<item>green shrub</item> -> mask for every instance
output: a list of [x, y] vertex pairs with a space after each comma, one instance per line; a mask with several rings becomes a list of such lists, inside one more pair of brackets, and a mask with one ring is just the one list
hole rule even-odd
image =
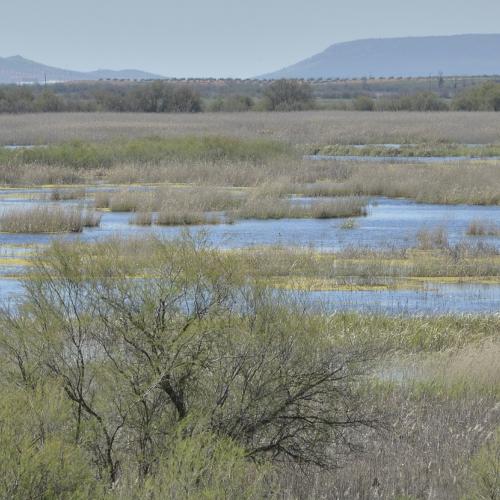
[[208, 106], [208, 111], [215, 112], [240, 112], [247, 111], [251, 110], [254, 106], [254, 101], [251, 97], [239, 95], [235, 95], [224, 98], [220, 97], [210, 102]]
[[472, 500], [498, 500], [500, 497], [500, 427], [491, 440], [484, 445], [472, 459], [470, 465], [470, 482], [467, 486], [469, 492], [466, 498]]
[[354, 99], [352, 106], [353, 104], [353, 109], [357, 111], [373, 111], [375, 108], [375, 103], [373, 99], [367, 96], [359, 96]]
[[471, 111], [500, 111], [500, 84], [493, 82], [485, 82], [487, 83], [465, 90], [456, 96], [453, 100], [452, 106], [454, 110]]
[[264, 105], [267, 110], [272, 111], [292, 111], [310, 109], [313, 107], [313, 103], [312, 90], [310, 84], [293, 80], [282, 80], [275, 81], [267, 87], [264, 93]]
[[179, 499], [187, 500], [210, 499], [252, 499], [268, 497], [273, 490], [272, 483], [272, 471], [271, 467], [250, 462], [246, 459], [244, 450], [229, 439], [220, 437], [205, 431], [188, 431], [188, 426], [184, 424], [166, 446], [166, 450], [157, 460], [153, 470], [143, 482], [134, 478], [133, 474], [124, 478], [113, 492], [113, 497], [122, 498]]
[[66, 498], [86, 498], [95, 497], [101, 489], [93, 472], [89, 456], [84, 448], [74, 444], [74, 436], [67, 430], [67, 421], [71, 413], [71, 407], [61, 388], [55, 380], [39, 382], [36, 390], [20, 387], [6, 387], [5, 382], [1, 388], [0, 409], [0, 497], [23, 500], [27, 498], [53, 499]]
[[387, 99], [383, 99], [377, 102], [376, 110], [385, 111], [444, 111], [448, 109], [447, 103], [441, 99], [438, 95], [432, 92], [419, 92], [412, 95], [403, 96]]

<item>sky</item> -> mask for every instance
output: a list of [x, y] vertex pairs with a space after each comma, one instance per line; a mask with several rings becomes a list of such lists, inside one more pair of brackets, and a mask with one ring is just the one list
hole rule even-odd
[[0, 57], [19, 55], [45, 64], [70, 69], [86, 71], [100, 68], [113, 69], [135, 68], [171, 77], [250, 77], [276, 70], [318, 53], [333, 43], [368, 38], [500, 32], [500, 0], [196, 0], [0, 0]]

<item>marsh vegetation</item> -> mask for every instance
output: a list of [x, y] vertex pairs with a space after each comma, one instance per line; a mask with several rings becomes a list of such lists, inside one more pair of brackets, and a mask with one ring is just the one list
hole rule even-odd
[[3, 212], [0, 216], [0, 230], [9, 233], [41, 233], [82, 232], [84, 228], [99, 226], [101, 216], [93, 211], [82, 209], [45, 206], [36, 206], [36, 207], [24, 209], [15, 209]]
[[483, 464], [497, 453], [499, 370], [490, 360], [498, 353], [498, 316], [417, 318], [351, 314], [323, 314], [305, 309], [302, 303], [266, 291], [238, 261], [240, 257], [208, 247], [204, 241], [186, 236], [179, 240], [117, 241], [95, 244], [55, 244], [36, 256], [20, 307], [0, 312], [2, 367], [2, 450], [6, 459], [0, 462], [3, 493], [12, 498], [41, 495], [54, 491], [60, 496], [136, 498], [147, 494], [156, 499], [166, 495], [184, 497], [223, 496], [234, 498], [323, 496], [335, 489], [338, 498], [405, 495], [453, 498], [464, 490], [475, 496], [491, 487], [494, 472]]
[[478, 220], [473, 220], [469, 225], [467, 229], [467, 234], [473, 236], [500, 236], [500, 227], [497, 223], [492, 221]]
[[[378, 196], [410, 198], [420, 202], [456, 204], [464, 203], [498, 205], [500, 200], [500, 187], [498, 181], [498, 161], [461, 161], [447, 165], [377, 164], [336, 161], [309, 161], [301, 159], [301, 149], [273, 141], [233, 139], [225, 137], [198, 138], [193, 136], [179, 139], [145, 139], [104, 143], [70, 143], [49, 147], [0, 151], [0, 177], [6, 185], [89, 182], [194, 184], [215, 187], [259, 187], [275, 195], [300, 194], [307, 196]], [[124, 201], [123, 209], [133, 209], [141, 195], [129, 192], [122, 196], [114, 195], [107, 200], [105, 194], [99, 194], [98, 205], [110, 208], [109, 203], [113, 200], [117, 210]]]
[[[1, 233], [2, 277], [19, 279], [21, 292], [0, 308], [0, 495], [9, 498], [431, 498], [495, 498], [497, 491], [500, 373], [498, 369], [500, 318], [490, 309], [467, 309], [475, 314], [410, 313], [398, 301], [389, 314], [308, 301], [315, 292], [367, 293], [369, 303], [378, 301], [376, 291], [417, 291], [428, 285], [489, 285], [496, 291], [500, 282], [500, 253], [496, 220], [500, 200], [499, 162], [495, 160], [426, 165], [303, 160], [303, 155], [322, 147], [335, 152], [382, 155], [388, 148], [372, 144], [401, 143], [396, 154], [497, 154], [499, 117], [492, 114], [391, 114], [311, 112], [263, 113], [187, 115], [100, 115], [0, 116], [0, 143], [45, 144], [36, 148], [0, 149], [1, 215]], [[209, 232], [180, 229], [184, 225], [204, 225]], [[238, 237], [228, 245], [225, 239], [233, 230]], [[76, 232], [60, 237], [37, 233]], [[452, 301], [454, 297], [443, 292], [440, 301]]]
[[170, 138], [176, 137], [217, 135], [243, 139], [265, 139], [295, 145], [330, 145], [335, 144], [358, 145], [383, 144], [438, 144], [445, 143], [470, 144], [496, 144], [499, 139], [500, 114], [487, 112], [419, 113], [381, 113], [338, 111], [306, 111], [282, 113], [228, 113], [176, 114], [171, 115], [136, 113], [73, 113], [10, 115], [0, 115], [0, 145], [18, 145], [57, 144], [73, 141], [95, 142], [153, 137]]

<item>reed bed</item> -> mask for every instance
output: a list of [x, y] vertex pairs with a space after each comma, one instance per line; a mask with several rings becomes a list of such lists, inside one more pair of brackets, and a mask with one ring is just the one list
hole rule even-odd
[[383, 145], [359, 145], [353, 146], [349, 145], [337, 144], [313, 148], [307, 153], [314, 154], [336, 156], [353, 156], [398, 157], [465, 157], [483, 158], [500, 156], [500, 146], [483, 144], [473, 145], [465, 145], [450, 143], [434, 143], [414, 144], [402, 144], [397, 147], [386, 147]]
[[64, 189], [58, 188], [52, 190], [49, 195], [49, 199], [52, 201], [61, 201], [72, 200], [85, 199], [87, 195], [85, 188], [71, 189]]
[[80, 184], [90, 179], [87, 173], [69, 167], [59, 166], [37, 165], [36, 167], [25, 165], [8, 165], [0, 163], [0, 185], [13, 186], [50, 185], [59, 185]]
[[293, 203], [291, 199], [282, 199], [270, 196], [265, 197], [255, 196], [250, 198], [238, 209], [234, 213], [235, 218], [248, 219], [271, 219], [294, 218], [310, 218], [323, 219], [366, 216], [368, 200], [358, 197], [339, 197], [331, 200], [304, 204]]
[[347, 164], [341, 161], [323, 161], [320, 166], [316, 165], [314, 174], [307, 183], [302, 184], [298, 183], [290, 189], [305, 196], [316, 197], [348, 195], [381, 196], [392, 198], [407, 198], [423, 203], [493, 205], [500, 205], [500, 184], [498, 179], [500, 163], [496, 161], [486, 162], [465, 161], [447, 165], [391, 164]]
[[94, 200], [95, 207], [101, 209], [108, 209], [113, 212], [122, 212], [151, 211], [154, 207], [154, 195], [150, 190], [126, 189], [122, 189], [117, 191], [99, 191], [95, 193]]
[[500, 201], [500, 185], [498, 181], [499, 161], [464, 161], [443, 165], [358, 163], [337, 161], [309, 161], [301, 159], [301, 153], [291, 145], [267, 142], [236, 140], [225, 138], [200, 138], [186, 137], [164, 142], [152, 139], [131, 142], [71, 144], [6, 153], [4, 160], [0, 160], [0, 182], [9, 185], [72, 182], [82, 182], [82, 177], [88, 180], [131, 183], [152, 182], [217, 187], [254, 187], [277, 196], [296, 194], [313, 197], [352, 196], [384, 196], [393, 198], [404, 197], [427, 203], [499, 205]]
[[421, 250], [444, 249], [449, 246], [448, 234], [446, 228], [442, 226], [439, 226], [433, 229], [422, 229], [418, 231], [417, 235], [417, 239], [418, 245]]
[[212, 215], [208, 215], [202, 212], [196, 212], [189, 210], [184, 210], [174, 206], [167, 204], [158, 212], [156, 221], [158, 225], [171, 226], [196, 225], [216, 224], [222, 222], [222, 219]]
[[[424, 250], [412, 248], [376, 250], [357, 247], [335, 252], [319, 251], [313, 248], [299, 248], [278, 246], [262, 247], [217, 252], [226, 262], [226, 266], [261, 281], [264, 286], [276, 286], [290, 288], [305, 288], [315, 289], [317, 283], [321, 284], [321, 289], [334, 289], [340, 286], [352, 285], [383, 286], [408, 288], [417, 287], [427, 280], [442, 282], [478, 282], [498, 283], [500, 279], [500, 253], [498, 249], [479, 243], [474, 244], [463, 242], [440, 249]], [[148, 269], [161, 265], [161, 254], [158, 254], [158, 248], [165, 248], [156, 238], [143, 240], [113, 241], [98, 247], [113, 249], [112, 253], [119, 253], [126, 262], [130, 261], [131, 273], [148, 274]], [[183, 220], [179, 215], [174, 218], [174, 224], [205, 222], [205, 214], [199, 214], [198, 218]], [[174, 216], [171, 214], [165, 214], [167, 224]]]
[[[479, 364], [473, 374], [463, 370], [462, 376], [468, 377], [468, 385], [457, 382], [450, 386], [430, 374], [426, 383], [406, 378], [402, 384], [397, 382], [374, 382], [371, 388], [374, 404], [382, 405], [386, 412], [386, 429], [382, 431], [368, 431], [359, 437], [358, 445], [361, 452], [345, 460], [338, 469], [328, 472], [309, 471], [309, 474], [301, 474], [292, 468], [281, 475], [280, 482], [284, 487], [283, 497], [304, 498], [334, 498], [338, 499], [367, 498], [425, 498], [433, 500], [453, 500], [459, 498], [498, 498], [498, 474], [500, 447], [498, 436], [498, 396], [499, 380], [496, 372], [493, 384], [484, 383], [483, 379], [489, 379], [492, 374], [480, 372], [491, 370], [492, 357], [484, 351], [474, 357]], [[442, 362], [453, 362], [453, 354], [449, 352]]]
[[488, 144], [497, 142], [500, 119], [497, 113], [483, 112], [450, 112], [436, 113], [412, 112], [382, 113], [338, 111], [307, 111], [303, 112], [272, 113], [264, 112], [181, 114], [123, 113], [48, 113], [21, 115], [1, 115], [0, 120], [0, 144], [50, 144], [76, 140], [93, 141], [107, 141], [120, 138], [134, 138], [156, 136], [169, 138], [190, 135], [202, 136], [211, 134], [224, 135], [241, 138], [269, 138], [291, 144], [362, 144], [444, 142], [471, 144]]
[[154, 201], [153, 195], [151, 192], [132, 190], [123, 190], [112, 194], [109, 199], [108, 208], [113, 212], [131, 212], [152, 210]]
[[32, 208], [11, 210], [3, 212], [0, 216], [0, 230], [4, 232], [15, 233], [47, 233], [70, 232], [82, 232], [85, 227], [97, 227], [100, 223], [100, 215], [92, 211], [83, 210], [78, 208], [64, 208], [55, 206], [37, 206]]
[[152, 189], [124, 189], [114, 192], [96, 192], [95, 197], [95, 208], [107, 208], [113, 211], [121, 212], [148, 211], [158, 211], [167, 203], [195, 211], [205, 212], [212, 211], [226, 211], [238, 206], [243, 199], [243, 193], [222, 188], [208, 186], [204, 187], [189, 186], [177, 187], [165, 186]]
[[153, 214], [150, 212], [135, 212], [129, 220], [129, 224], [135, 225], [148, 226], [152, 225], [153, 221]]
[[239, 267], [271, 284], [290, 285], [290, 287], [304, 286], [314, 288], [319, 284], [323, 287], [334, 287], [346, 285], [354, 285], [417, 286], [421, 281], [435, 279], [446, 281], [451, 280], [484, 279], [496, 282], [500, 279], [500, 253], [494, 247], [462, 243], [455, 245], [448, 245], [440, 249], [424, 250], [417, 249], [377, 250], [358, 248], [347, 249], [336, 252], [319, 252], [314, 249], [280, 247], [258, 248], [235, 251], [231, 254]]
[[479, 220], [473, 220], [469, 225], [465, 233], [470, 236], [491, 236], [500, 237], [500, 226], [496, 223], [491, 221]]
[[240, 205], [242, 201], [242, 197], [241, 193], [235, 193], [231, 191], [215, 188], [199, 188], [187, 187], [185, 188], [167, 188], [159, 189], [156, 194], [157, 202], [160, 206], [158, 213], [157, 222], [160, 225], [183, 225], [206, 224], [215, 224], [223, 221], [222, 212], [229, 212]]

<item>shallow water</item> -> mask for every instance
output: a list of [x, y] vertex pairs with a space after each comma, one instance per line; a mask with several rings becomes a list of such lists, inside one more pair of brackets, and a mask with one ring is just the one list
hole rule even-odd
[[478, 160], [484, 161], [487, 160], [492, 160], [496, 161], [500, 160], [500, 156], [490, 156], [486, 157], [472, 156], [430, 156], [426, 157], [422, 156], [382, 156], [360, 155], [306, 155], [302, 157], [306, 160], [331, 160], [355, 162], [386, 163], [420, 163], [427, 164], [450, 163], [463, 161]]
[[28, 145], [20, 145], [10, 144], [12, 145], [7, 145], [1, 146], [5, 149], [11, 150], [22, 149], [30, 149], [38, 147], [45, 147], [47, 146]]
[[23, 286], [21, 281], [13, 279], [0, 277], [0, 305], [15, 304], [19, 299], [22, 295], [23, 291]]
[[[490, 237], [467, 237], [465, 233], [471, 220], [500, 221], [500, 206], [439, 205], [421, 204], [406, 200], [380, 198], [372, 200], [367, 217], [356, 218], [357, 227], [350, 229], [341, 229], [345, 219], [328, 219], [245, 220], [232, 224], [189, 227], [190, 231], [208, 230], [207, 238], [213, 245], [223, 248], [233, 248], [260, 245], [312, 246], [320, 250], [337, 250], [349, 247], [365, 247], [386, 249], [389, 245], [400, 248], [417, 246], [416, 233], [422, 229], [446, 228], [451, 244], [462, 241], [483, 242], [500, 249], [500, 238]], [[399, 314], [491, 313], [500, 312], [500, 285], [452, 284], [433, 284], [417, 290], [404, 290], [297, 292], [292, 293], [312, 305], [325, 307], [329, 310], [353, 310], [378, 313]], [[24, 268], [19, 262], [32, 250], [30, 246], [47, 244], [56, 239], [93, 241], [101, 241], [117, 236], [127, 238], [137, 237], [142, 238], [152, 234], [164, 237], [175, 237], [182, 231], [182, 227], [136, 226], [127, 223], [133, 214], [103, 212], [100, 228], [86, 228], [81, 234], [16, 234], [0, 233], [0, 301], [15, 301], [22, 291], [22, 282], [12, 278], [23, 272]], [[30, 190], [0, 190], [0, 211], [29, 206], [49, 202], [26, 198], [31, 195], [39, 197], [51, 191], [40, 189]], [[82, 204], [80, 200], [60, 202], [68, 206]], [[312, 202], [305, 198], [294, 198], [295, 203]]]
[[[343, 311], [351, 311], [395, 315], [403, 314], [408, 315], [477, 314], [500, 313], [500, 285], [452, 284], [432, 284], [418, 290], [349, 291], [281, 291], [277, 293], [289, 296], [310, 308], [328, 312]], [[0, 278], [0, 303], [15, 306], [22, 297], [23, 287], [21, 280]]]
[[344, 290], [340, 291], [289, 292], [293, 295], [313, 307], [330, 312], [339, 311], [355, 311], [395, 315], [400, 314], [414, 315], [471, 314], [487, 314], [500, 312], [500, 285], [454, 284], [428, 284], [421, 290], [348, 291]]
[[[481, 241], [500, 249], [500, 238], [490, 237], [467, 237], [465, 233], [470, 222], [474, 220], [483, 220], [493, 222], [500, 221], [500, 206], [437, 205], [420, 204], [407, 200], [396, 200], [384, 198], [372, 199], [368, 216], [356, 218], [357, 227], [350, 229], [340, 228], [346, 219], [306, 219], [250, 220], [239, 221], [233, 224], [226, 224], [202, 226], [191, 226], [189, 230], [195, 232], [205, 228], [208, 232], [208, 238], [214, 245], [225, 248], [233, 248], [257, 245], [274, 245], [313, 246], [321, 250], [337, 250], [354, 246], [359, 247], [386, 248], [390, 245], [397, 248], [413, 246], [417, 244], [416, 236], [419, 230], [425, 229], [430, 230], [440, 227], [447, 229], [450, 244], [465, 240], [473, 242]], [[182, 231], [182, 227], [138, 226], [128, 224], [131, 213], [119, 213], [103, 212], [99, 228], [88, 228], [78, 234], [22, 234], [0, 233], [0, 246], [8, 244], [27, 245], [48, 243], [55, 239], [73, 240], [78, 239], [89, 241], [107, 239], [114, 236], [129, 238], [153, 234], [165, 237], [174, 237]], [[15, 207], [30, 206], [40, 202], [14, 198], [12, 199], [0, 199], [0, 211]], [[68, 205], [78, 204], [74, 202], [64, 202]]]

